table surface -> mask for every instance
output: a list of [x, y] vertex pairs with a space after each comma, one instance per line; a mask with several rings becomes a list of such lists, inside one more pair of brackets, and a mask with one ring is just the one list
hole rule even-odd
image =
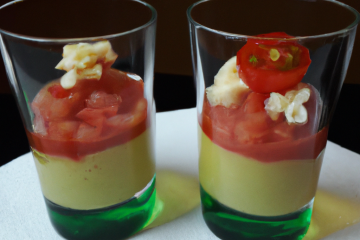
[[[47, 215], [45, 206], [32, 157], [30, 152], [0, 167], [0, 239], [13, 240], [43, 240], [62, 239], [52, 227]], [[156, 153], [157, 169], [166, 169], [194, 176], [198, 176], [197, 149], [197, 125], [195, 109], [188, 109], [155, 114], [157, 126], [161, 126], [156, 129]], [[360, 167], [360, 156], [329, 141], [328, 142], [318, 188], [343, 196], [354, 199], [359, 198], [360, 194], [360, 176], [357, 171]], [[171, 222], [143, 232], [131, 238], [138, 240], [148, 240], [157, 239], [176, 240], [181, 239], [208, 240], [217, 239], [206, 226], [201, 215], [201, 209], [198, 207]], [[325, 238], [327, 240], [352, 240], [359, 239], [360, 233], [360, 224], [357, 224], [337, 232]]]

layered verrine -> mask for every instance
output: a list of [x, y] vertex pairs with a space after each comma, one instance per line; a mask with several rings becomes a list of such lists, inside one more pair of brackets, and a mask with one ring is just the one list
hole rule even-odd
[[150, 218], [155, 201], [155, 167], [153, 145], [148, 118], [148, 102], [144, 96], [144, 83], [140, 76], [133, 73], [123, 72], [110, 67], [118, 57], [107, 40], [94, 43], [84, 43], [65, 45], [63, 53], [63, 58], [55, 68], [67, 71], [61, 78], [50, 82], [39, 91], [31, 103], [31, 108], [34, 114], [33, 121], [34, 132], [27, 132], [43, 192], [52, 222], [57, 230], [64, 236], [76, 239], [121, 238], [135, 232], [145, 225]]
[[214, 84], [207, 88], [205, 92], [201, 116], [199, 116], [199, 140], [200, 157], [199, 168], [204, 218], [213, 231], [228, 231], [243, 237], [253, 239], [265, 239], [270, 236], [288, 239], [297, 239], [305, 234], [310, 221], [311, 212], [327, 138], [327, 128], [318, 129], [323, 102], [317, 89], [310, 84], [301, 82], [311, 62], [308, 49], [299, 44], [283, 31], [260, 35], [248, 40], [238, 53], [223, 65], [215, 77]]

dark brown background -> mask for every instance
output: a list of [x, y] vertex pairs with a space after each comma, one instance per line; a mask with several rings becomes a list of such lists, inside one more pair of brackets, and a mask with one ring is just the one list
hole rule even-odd
[[[147, 0], [147, 2], [154, 6], [158, 13], [157, 32], [155, 64], [155, 72], [159, 73], [192, 76], [192, 71], [190, 45], [190, 40], [188, 30], [188, 25], [186, 15], [186, 11], [189, 6], [197, 0]], [[360, 84], [360, 29], [357, 33], [355, 45], [353, 51], [353, 53], [345, 83], [351, 83]], [[0, 93], [10, 93], [4, 68], [2, 61], [0, 67]], [[343, 0], [341, 1], [355, 8], [360, 11], [360, 0]], [[1, 0], [0, 5], [9, 1], [6, 0]]]

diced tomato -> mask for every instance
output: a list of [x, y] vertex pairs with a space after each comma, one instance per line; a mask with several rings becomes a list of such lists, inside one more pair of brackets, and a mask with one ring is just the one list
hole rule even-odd
[[78, 111], [78, 110], [83, 106], [79, 105], [80, 98], [80, 94], [77, 93], [73, 94], [71, 93], [68, 97], [60, 99], [55, 99], [52, 104], [49, 112], [48, 119], [49, 121], [68, 118]]
[[80, 122], [76, 121], [63, 121], [61, 122], [51, 122], [50, 121], [48, 130], [49, 136], [50, 138], [55, 139], [72, 139], [77, 131], [77, 130], [79, 126]]
[[134, 120], [134, 116], [131, 114], [120, 114], [107, 119], [106, 122], [107, 126], [111, 127], [111, 128], [119, 130], [123, 130], [129, 128], [133, 125]]
[[217, 124], [218, 125], [213, 124], [215, 125], [212, 125], [212, 131], [213, 137], [219, 140], [220, 141], [232, 141], [232, 140], [234, 136], [233, 132], [233, 128], [228, 127], [230, 126], [225, 125], [221, 125]]
[[119, 114], [110, 118], [106, 120], [106, 125], [111, 128], [116, 129], [119, 131], [126, 129], [130, 129], [135, 126], [139, 124], [141, 122], [145, 120], [147, 113], [146, 111], [147, 107], [147, 103], [146, 99], [140, 99], [135, 106], [134, 112], [126, 114]]
[[[122, 89], [127, 85], [137, 84], [138, 83], [130, 79], [129, 78], [126, 74], [127, 73], [114, 69], [109, 69], [105, 71], [104, 70], [101, 78], [98, 82], [98, 87], [94, 90], [91, 93], [96, 90], [96, 91], [100, 90], [104, 91], [109, 94], [115, 94], [119, 95], [124, 99], [123, 95], [121, 93]], [[143, 83], [142, 80], [141, 83]]]
[[209, 131], [213, 137], [224, 143], [224, 145], [230, 146], [237, 142], [251, 144], [266, 142], [267, 138], [268, 130], [274, 123], [266, 113], [264, 101], [269, 97], [269, 94], [263, 94], [252, 92], [248, 96], [242, 106], [235, 106], [228, 108], [219, 105], [212, 107], [206, 99], [204, 106], [203, 114], [209, 118], [203, 118], [203, 121], [209, 119], [203, 124], [208, 125], [205, 131]]
[[82, 107], [79, 103], [81, 101], [81, 97], [79, 93], [72, 93], [68, 96], [63, 98], [54, 98], [46, 88], [40, 91], [34, 99], [32, 103], [32, 109], [37, 108], [45, 121], [57, 121], [66, 120], [71, 115], [75, 113]]
[[97, 109], [89, 108], [85, 108], [78, 113], [77, 112], [76, 117], [93, 126], [96, 124], [98, 119], [103, 117], [108, 118], [115, 116], [118, 110], [118, 107], [116, 106], [108, 106], [110, 107], [106, 107]]
[[41, 114], [43, 118], [44, 119], [48, 120], [50, 115], [51, 115], [51, 107], [55, 100], [55, 98], [46, 90], [48, 89], [42, 89], [36, 96], [33, 101], [31, 105], [32, 106], [32, 110], [37, 109], [37, 115]]
[[122, 103], [119, 107], [119, 113], [124, 113], [133, 111], [139, 99], [143, 98], [143, 83], [139, 81], [131, 80], [132, 81], [136, 83], [128, 84], [121, 90], [120, 95], [122, 98]]
[[94, 120], [92, 125], [85, 123], [86, 122], [81, 123], [76, 134], [76, 138], [78, 139], [87, 140], [94, 140], [100, 136], [101, 135], [103, 123], [105, 118], [99, 118], [95, 120]]
[[108, 94], [102, 91], [95, 91], [90, 95], [90, 99], [86, 99], [86, 107], [91, 108], [102, 108], [110, 106], [115, 106], [119, 105], [122, 101], [121, 97], [115, 94]]
[[265, 137], [268, 131], [269, 126], [268, 121], [269, 123], [269, 118], [266, 113], [267, 112], [261, 111], [258, 112], [244, 115], [244, 119], [236, 124], [234, 131], [238, 141], [241, 143], [249, 143], [253, 144], [257, 143], [266, 142], [266, 141]]
[[295, 124], [290, 124], [290, 125], [285, 121], [284, 121], [279, 124], [275, 125], [274, 127], [270, 129], [269, 142], [276, 142], [285, 141], [289, 141], [294, 139], [294, 136]]
[[245, 114], [246, 113], [252, 113], [261, 112], [265, 111], [265, 106], [264, 101], [271, 96], [268, 94], [262, 94], [253, 92], [249, 94], [242, 107]]
[[34, 148], [42, 152], [53, 155], [65, 156], [74, 159], [79, 159], [85, 155], [103, 150], [116, 145], [124, 143], [136, 137], [146, 130], [147, 105], [147, 101], [144, 97], [144, 84], [142, 80], [137, 81], [128, 77], [126, 73], [113, 69], [104, 68], [101, 79], [95, 81], [79, 80], [74, 87], [68, 90], [62, 89], [58, 80], [51, 83], [41, 89], [34, 99], [31, 105], [33, 111], [35, 115], [34, 120], [34, 133], [31, 134], [31, 143]]
[[249, 94], [242, 106], [228, 108], [221, 106], [211, 106], [205, 97], [202, 114], [199, 119], [200, 124], [204, 133], [216, 144], [226, 149], [260, 161], [267, 162], [286, 160], [290, 160], [311, 159], [316, 158], [326, 145], [327, 129], [326, 127], [319, 131], [318, 127], [321, 113], [322, 101], [318, 92], [313, 86], [304, 83], [300, 83], [285, 91], [281, 92], [284, 96], [287, 91], [294, 90], [299, 90], [306, 87], [311, 90], [310, 99], [304, 105], [308, 113], [308, 121], [304, 124], [289, 124], [286, 119], [284, 112], [280, 113], [278, 119], [274, 122], [270, 117], [264, 108], [265, 106], [264, 102], [269, 96], [269, 94], [262, 94], [253, 92]]
[[65, 89], [59, 84], [56, 84], [52, 85], [52, 86], [48, 88], [48, 90], [54, 98], [64, 98], [69, 96], [71, 92]]

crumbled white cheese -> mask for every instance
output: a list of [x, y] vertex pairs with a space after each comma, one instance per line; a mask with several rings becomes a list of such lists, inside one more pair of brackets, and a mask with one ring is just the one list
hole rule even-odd
[[293, 90], [286, 93], [285, 96], [274, 92], [270, 94], [270, 98], [265, 101], [265, 108], [272, 120], [277, 120], [281, 112], [285, 112], [286, 118], [289, 123], [305, 123], [308, 118], [307, 110], [302, 104], [308, 101], [310, 97], [310, 89], [305, 88], [298, 90]]
[[[73, 87], [76, 83], [76, 79], [95, 79], [100, 80], [102, 73], [102, 66], [99, 62], [107, 63], [113, 61], [117, 58], [117, 54], [112, 50], [111, 44], [107, 41], [103, 41], [93, 44], [85, 43], [73, 44], [64, 46], [63, 53], [63, 58], [58, 64], [55, 68], [57, 69], [64, 70], [68, 72], [61, 78], [61, 84], [63, 88], [68, 89]], [[74, 75], [76, 78], [74, 83]], [[70, 75], [70, 71], [73, 71]]]
[[73, 44], [64, 46], [63, 51], [63, 58], [55, 68], [67, 71], [69, 71], [74, 68], [82, 69], [86, 68], [90, 68], [94, 66], [98, 60], [103, 60], [106, 64], [106, 62], [113, 61], [117, 58], [117, 56], [112, 49], [109, 41], [102, 41], [94, 44], [85, 43]]
[[60, 81], [61, 86], [65, 89], [70, 89], [75, 86], [77, 78], [77, 73], [76, 69], [72, 69], [65, 74], [64, 74]]
[[102, 66], [101, 64], [97, 64], [91, 68], [87, 68], [80, 72], [80, 74], [78, 74], [78, 79], [100, 79], [102, 74]]
[[266, 99], [265, 102], [265, 108], [272, 120], [277, 120], [280, 114], [280, 113], [285, 111], [289, 104], [289, 100], [287, 99], [282, 95], [274, 92], [270, 94], [270, 98]]
[[230, 59], [221, 67], [214, 80], [214, 84], [206, 89], [207, 97], [209, 101], [212, 106], [221, 105], [226, 107], [230, 107], [232, 103], [233, 104], [239, 105], [242, 98], [241, 99], [242, 94], [248, 92], [249, 90], [248, 86], [239, 78], [238, 73], [236, 67], [236, 55]]

